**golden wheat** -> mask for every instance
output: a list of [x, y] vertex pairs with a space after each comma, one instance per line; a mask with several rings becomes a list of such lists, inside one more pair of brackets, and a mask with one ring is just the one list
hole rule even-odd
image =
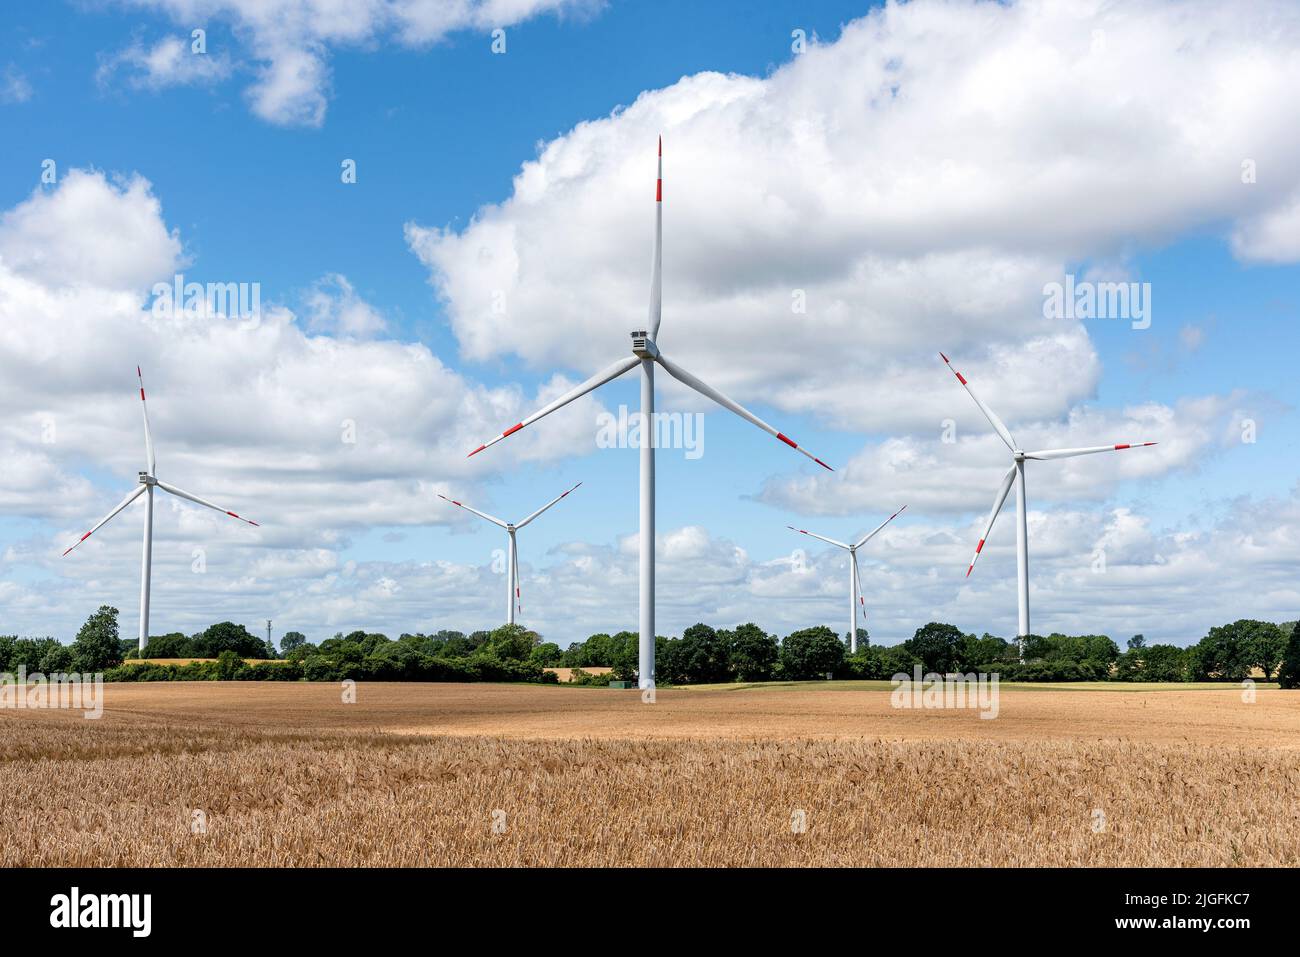
[[660, 693], [652, 706], [634, 692], [485, 685], [360, 685], [356, 704], [343, 704], [337, 685], [197, 684], [109, 686], [105, 718], [89, 722], [74, 712], [0, 711], [0, 866], [618, 865], [622, 866], [877, 865], [1300, 865], [1300, 696], [1262, 690], [1252, 705], [1230, 691], [1132, 693], [1007, 691], [998, 720], [980, 720], [974, 712], [896, 712], [882, 691], [769, 690]]

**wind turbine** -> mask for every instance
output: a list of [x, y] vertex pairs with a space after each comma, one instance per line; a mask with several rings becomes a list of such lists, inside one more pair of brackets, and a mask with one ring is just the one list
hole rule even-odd
[[[440, 494], [439, 497], [484, 519], [506, 530], [509, 537], [509, 560], [507, 568], [508, 597], [507, 602], [507, 624], [515, 624], [516, 608], [520, 600], [519, 576], [518, 571], [516, 533], [583, 484], [580, 482], [534, 512], [518, 523], [509, 523]], [[518, 611], [522, 611], [521, 604]]]
[[1058, 449], [1024, 452], [1017, 445], [1005, 425], [995, 413], [976, 396], [965, 377], [954, 368], [946, 355], [940, 353], [941, 357], [983, 413], [1012, 454], [1013, 463], [1001, 481], [985, 530], [977, 545], [966, 574], [969, 577], [1010, 489], [1012, 482], [1016, 484], [1018, 521], [1017, 535], [1018, 605], [1018, 638], [1030, 634], [1027, 538], [1027, 511], [1024, 464], [1026, 460], [1051, 460], [1089, 454], [1152, 446], [1157, 442], [1127, 443], [1091, 447]]
[[904, 505], [872, 531], [854, 544], [849, 544], [791, 526], [787, 528], [847, 550], [850, 556], [850, 585], [849, 589], [850, 605], [850, 654], [857, 654], [857, 639], [859, 603], [865, 619], [865, 602], [862, 594], [859, 568], [856, 555], [858, 549], [862, 547], [905, 509]]
[[237, 514], [155, 478], [156, 460], [150, 429], [141, 371], [137, 366], [144, 423], [144, 430], [148, 470], [138, 472], [138, 487], [107, 515], [64, 552], [64, 557], [143, 494], [147, 496], [144, 529], [142, 560], [139, 637], [139, 650], [143, 655], [149, 639], [149, 623], [154, 497], [155, 487], [188, 501], [216, 510], [251, 525], [258, 526], [257, 522], [243, 518]]
[[661, 319], [662, 289], [662, 140], [660, 136], [656, 193], [655, 234], [649, 312], [649, 331], [632, 331], [631, 356], [616, 361], [589, 379], [471, 452], [471, 457], [556, 410], [640, 365], [641, 370], [640, 411], [641, 419], [639, 511], [639, 650], [638, 683], [642, 689], [654, 688], [655, 622], [655, 458], [654, 403], [654, 368], [656, 362], [671, 376], [805, 455], [826, 469], [830, 467], [771, 426], [722, 393], [708, 385], [663, 355], [656, 344]]

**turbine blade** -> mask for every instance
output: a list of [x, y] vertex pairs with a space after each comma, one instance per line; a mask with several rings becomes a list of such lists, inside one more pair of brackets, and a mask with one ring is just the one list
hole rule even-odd
[[834, 471], [830, 466], [799, 446], [795, 442], [719, 391], [713, 388], [679, 366], [669, 361], [661, 352], [656, 359], [669, 374], [691, 388], [711, 399], [798, 451], [826, 469]]
[[946, 355], [941, 352], [941, 356], [950, 369], [972, 398], [1010, 450], [1015, 451], [1015, 442], [1005, 425], [997, 415], [974, 393], [965, 377], [954, 368]]
[[862, 578], [856, 555], [856, 551], [851, 551], [851, 559], [853, 563], [855, 571], [855, 578], [857, 589], [857, 598], [860, 604], [862, 611], [863, 620], [865, 623], [865, 603], [862, 588]]
[[619, 360], [576, 387], [471, 452], [467, 457], [471, 457], [556, 410], [621, 375], [639, 364], [641, 360], [634, 355]]
[[1003, 478], [990, 513], [986, 527], [977, 545], [974, 555], [971, 560], [965, 577], [969, 577], [986, 541], [989, 534], [1004, 502], [1007, 497], [1016, 473], [1016, 466], [1013, 464]]
[[141, 369], [137, 365], [137, 373], [139, 384], [144, 423], [146, 448], [150, 476], [156, 472], [156, 458], [151, 433]]
[[127, 496], [111, 511], [63, 553], [64, 557], [92, 535], [96, 531], [103, 526], [123, 510], [142, 494], [146, 491], [147, 486], [141, 484]]
[[861, 547], [872, 538], [903, 511], [908, 506], [904, 505], [892, 515], [854, 545], [855, 549]]
[[786, 527], [792, 530], [816, 538], [824, 542], [846, 549], [851, 548], [848, 544], [801, 529], [790, 526]]
[[513, 555], [513, 562], [515, 589], [515, 594], [514, 599], [516, 603], [517, 612], [522, 615], [522, 606], [520, 577], [518, 563], [518, 549], [516, 545]]
[[1044, 450], [1025, 454], [1026, 459], [1047, 460], [1065, 458], [1095, 453], [1113, 451], [1152, 446], [1156, 445], [1156, 442], [1142, 442], [1144, 443], [1119, 444], [1091, 447]]
[[656, 190], [655, 235], [649, 315], [650, 336], [652, 340], [657, 340], [661, 319], [662, 295], [662, 183], [663, 171], [662, 148], [662, 136], [660, 136], [658, 150], [658, 176]]
[[234, 512], [198, 497], [179, 488], [159, 481], [158, 487], [172, 494], [202, 506], [221, 512], [226, 515], [251, 525], [259, 527], [259, 523], [243, 517]]
[[486, 513], [477, 510], [460, 502], [439, 493], [438, 497], [472, 513], [502, 528], [508, 528], [508, 523], [501, 520]]
[[531, 514], [516, 525], [517, 530], [524, 527], [547, 510], [560, 501], [577, 488], [581, 486], [581, 481]]

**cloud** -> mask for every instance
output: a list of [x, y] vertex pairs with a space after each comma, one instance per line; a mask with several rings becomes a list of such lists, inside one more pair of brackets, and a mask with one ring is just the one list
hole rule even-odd
[[28, 102], [34, 93], [30, 82], [23, 71], [15, 64], [9, 63], [0, 74], [0, 103], [20, 104]]
[[178, 37], [165, 37], [149, 47], [137, 41], [121, 51], [103, 58], [95, 76], [101, 85], [108, 85], [118, 73], [124, 73], [128, 85], [136, 89], [160, 90], [168, 87], [184, 85], [209, 85], [227, 78], [231, 72], [231, 64], [228, 56], [192, 51], [191, 40]]
[[[1035, 632], [1107, 633], [1119, 643], [1139, 631], [1151, 641], [1193, 644], [1213, 625], [1243, 617], [1292, 621], [1300, 596], [1293, 570], [1300, 561], [1300, 490], [1299, 486], [1287, 496], [1231, 501], [1212, 525], [1193, 518], [1162, 531], [1128, 508], [1099, 507], [1030, 512], [1031, 610]], [[490, 554], [500, 543], [485, 537], [482, 563], [438, 561], [339, 561], [333, 549], [281, 549], [250, 562], [251, 546], [235, 539], [176, 533], [175, 524], [198, 512], [165, 500], [156, 528], [166, 530], [155, 548], [154, 620], [191, 632], [223, 618], [259, 623], [250, 608], [273, 608], [280, 629], [301, 630], [316, 642], [341, 630], [374, 629], [395, 637], [404, 631], [493, 627], [498, 621], [506, 583]], [[689, 526], [662, 531], [657, 632], [676, 636], [698, 620], [725, 627], [751, 620], [780, 635], [818, 622], [847, 633], [847, 561], [842, 551], [791, 533], [789, 553], [758, 556], [700, 527]], [[964, 574], [983, 516], [957, 527], [908, 513], [882, 531], [860, 554], [867, 628], [875, 643], [894, 644], [929, 620], [950, 621], [967, 630], [1013, 636], [1016, 624], [1014, 522], [999, 521], [971, 579]], [[635, 535], [597, 544], [575, 541], [540, 556], [523, 543], [520, 559], [525, 624], [564, 646], [589, 634], [636, 628], [637, 559]], [[64, 622], [75, 630], [66, 608], [83, 609], [136, 594], [138, 567], [120, 556], [139, 540], [136, 526], [110, 549], [92, 553], [86, 569], [49, 582], [0, 581], [6, 631], [22, 631], [33, 623]], [[19, 542], [0, 557], [0, 570], [42, 562], [37, 543]], [[813, 527], [833, 537], [851, 537], [868, 532], [884, 512], [865, 522]], [[206, 571], [194, 572], [196, 547], [205, 547]], [[134, 605], [122, 609], [124, 633], [131, 634]]]
[[1244, 220], [1233, 233], [1232, 242], [1234, 253], [1242, 260], [1275, 264], [1300, 262], [1300, 191], [1285, 204]]
[[[345, 4], [330, 0], [119, 0], [123, 5], [160, 11], [186, 29], [217, 20], [228, 24], [257, 76], [246, 92], [253, 113], [275, 125], [318, 127], [324, 123], [331, 91], [330, 56], [338, 49], [368, 49], [390, 41], [409, 48], [423, 48], [442, 41], [455, 32], [510, 27], [541, 15], [589, 15], [604, 5], [598, 0], [359, 0]], [[184, 58], [188, 45], [176, 40], [165, 40], [148, 50], [132, 48], [109, 59], [110, 63], [124, 62], [135, 68], [141, 84], [154, 87], [183, 82], [208, 82], [228, 75], [230, 64], [224, 54], [200, 64]]]
[[[1005, 4], [921, 1], [878, 9], [764, 78], [703, 72], [641, 95], [630, 105], [559, 135], [520, 168], [508, 199], [482, 207], [464, 228], [409, 224], [407, 241], [426, 265], [467, 360], [486, 361], [513, 354], [532, 366], [590, 373], [627, 349], [627, 333], [644, 325], [651, 248], [656, 136], [664, 137], [664, 318], [660, 344], [668, 355], [742, 401], [761, 399], [782, 411], [812, 414], [833, 427], [884, 431], [934, 428], [948, 402], [937, 349], [1017, 374], [1003, 383], [1007, 416], [1061, 416], [1096, 391], [1100, 370], [1088, 323], [1043, 318], [1043, 287], [1083, 262], [1123, 261], [1132, 249], [1164, 243], [1190, 229], [1245, 229], [1237, 248], [1255, 257], [1295, 235], [1287, 217], [1300, 179], [1300, 124], [1281, 122], [1276, 110], [1300, 84], [1300, 12], [1286, 4], [1035, 2]], [[1250, 186], [1241, 182], [1240, 163], [1247, 150], [1269, 174]]]
[[[805, 514], [844, 515], [895, 508], [903, 503], [928, 512], [986, 512], [1011, 461], [1007, 448], [955, 381], [952, 430], [935, 428], [929, 437], [894, 437], [865, 447], [837, 472], [768, 478], [759, 496], [763, 501]], [[1027, 464], [1027, 478], [1032, 504], [1108, 500], [1125, 481], [1153, 479], [1173, 471], [1195, 468], [1235, 439], [1247, 394], [1239, 392], [1230, 395], [1184, 399], [1173, 405], [1150, 402], [1118, 410], [1077, 406], [1063, 422], [1006, 420], [1016, 444], [1027, 450], [1088, 447], [1158, 441], [1157, 446]], [[997, 402], [986, 400], [1000, 414]]]
[[[105, 293], [138, 291], [158, 278], [165, 278], [184, 262], [179, 237], [162, 223], [160, 205], [146, 181], [137, 176], [110, 187], [102, 172], [72, 169], [64, 174], [56, 189], [48, 191], [38, 188], [26, 201], [0, 215], [0, 265], [12, 273], [39, 286], [41, 291], [59, 291], [63, 296], [76, 289], [96, 289]], [[39, 295], [35, 286], [28, 293]]]
[[[429, 526], [454, 521], [435, 494], [482, 479], [483, 471], [464, 454], [502, 421], [572, 385], [556, 376], [535, 393], [482, 386], [447, 367], [423, 345], [360, 338], [383, 322], [341, 276], [330, 276], [320, 294], [331, 297], [315, 314], [356, 337], [321, 336], [290, 310], [271, 303], [251, 322], [210, 313], [154, 315], [147, 292], [154, 280], [168, 280], [183, 261], [182, 242], [162, 219], [161, 204], [147, 181], [73, 169], [50, 191], [36, 193], [0, 218], [0, 405], [7, 413], [0, 425], [0, 516], [13, 517], [7, 560], [80, 609], [85, 596], [130, 595], [139, 535], [138, 505], [104, 528], [65, 560], [58, 555], [134, 487], [145, 457], [134, 369], [144, 367], [160, 478], [264, 523], [260, 531], [166, 496], [159, 498], [155, 566], [161, 593], [171, 592], [178, 618], [228, 602], [255, 605], [277, 580], [303, 587], [304, 577], [342, 574], [330, 567], [353, 533], [376, 526]], [[589, 400], [553, 424], [559, 446], [527, 442], [500, 451], [495, 466], [550, 462], [560, 449], [594, 441], [595, 402]], [[72, 630], [67, 610], [35, 593], [6, 606], [10, 626], [52, 621]], [[204, 551], [203, 572], [192, 570], [196, 548]]]
[[[1229, 238], [1241, 259], [1261, 262], [1287, 238], [1259, 226], [1287, 214], [1300, 183], [1300, 127], [1276, 113], [1295, 87], [1297, 14], [1291, 6], [925, 3], [886, 6], [766, 77], [694, 75], [557, 138], [521, 169], [511, 195], [457, 230], [410, 222], [404, 235], [448, 310], [464, 358], [479, 363], [513, 357], [554, 374], [535, 390], [484, 385], [419, 344], [385, 339], [385, 316], [341, 273], [322, 276], [299, 313], [269, 296], [254, 322], [214, 314], [154, 316], [146, 291], [188, 264], [185, 246], [147, 181], [76, 169], [0, 216], [0, 520], [4, 528], [3, 630], [73, 632], [90, 606], [126, 600], [124, 631], [132, 631], [139, 514], [123, 515], [65, 561], [57, 553], [132, 487], [143, 457], [134, 366], [144, 366], [162, 477], [265, 523], [260, 530], [167, 498], [156, 521], [155, 620], [189, 630], [264, 608], [315, 638], [355, 626], [399, 631], [493, 624], [505, 583], [493, 570], [486, 535], [483, 562], [343, 560], [342, 551], [359, 533], [462, 521], [435, 493], [454, 492], [493, 512], [489, 470], [533, 466], [593, 443], [597, 399], [588, 397], [501, 445], [490, 465], [463, 453], [627, 350], [626, 332], [645, 324], [655, 134], [665, 131], [665, 315], [662, 342], [667, 355], [740, 398], [872, 436], [839, 474], [811, 479], [756, 476], [763, 500], [827, 519], [809, 528], [846, 538], [834, 519], [854, 511], [882, 518], [905, 500], [914, 506], [874, 542], [863, 570], [872, 634], [896, 640], [931, 618], [1011, 633], [1015, 621], [1013, 523], [1002, 518], [972, 579], [962, 576], [1007, 454], [936, 354], [944, 348], [1027, 448], [1157, 438], [1159, 447], [1032, 466], [1029, 516], [1036, 627], [1194, 640], [1212, 623], [1244, 615], [1294, 618], [1300, 496], [1207, 503], [1223, 520], [1211, 528], [1194, 518], [1163, 527], [1113, 499], [1126, 482], [1193, 468], [1222, 448], [1253, 394], [1192, 395], [1116, 408], [1089, 405], [1103, 374], [1089, 323], [1044, 320], [1041, 288], [1070, 270], [1093, 276], [1130, 261], [1133, 249], [1208, 228]], [[225, 18], [264, 74], [250, 95], [274, 122], [320, 123], [327, 107], [330, 51], [379, 41], [428, 42], [468, 16], [442, 4], [166, 2], [160, 6], [181, 22]], [[775, 631], [845, 617], [843, 556], [807, 548], [799, 573], [791, 554], [754, 555], [713, 529], [692, 526], [661, 531], [659, 630], [756, 620]], [[522, 559], [525, 620], [558, 641], [635, 625], [636, 542], [623, 528]], [[1241, 155], [1259, 158], [1259, 182], [1240, 183]], [[542, 8], [463, 4], [485, 17]], [[665, 381], [667, 407], [698, 401]], [[944, 420], [954, 420], [956, 442], [942, 442]]]
[[362, 337], [379, 333], [385, 329], [386, 323], [378, 311], [358, 295], [347, 278], [337, 273], [330, 273], [321, 278], [310, 290], [306, 298], [308, 328], [317, 331], [328, 331], [342, 336]]

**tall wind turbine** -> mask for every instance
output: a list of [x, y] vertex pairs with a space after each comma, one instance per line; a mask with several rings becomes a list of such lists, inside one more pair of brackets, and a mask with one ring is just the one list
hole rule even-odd
[[484, 519], [506, 530], [509, 538], [509, 546], [507, 572], [508, 595], [507, 602], [507, 624], [515, 624], [516, 607], [521, 613], [519, 578], [517, 556], [516, 532], [526, 526], [581, 485], [580, 482], [534, 512], [518, 523], [509, 523], [440, 494], [439, 497]]
[[907, 507], [904, 505], [881, 524], [854, 544], [849, 544], [791, 526], [786, 527], [848, 551], [850, 556], [849, 570], [850, 626], [850, 653], [856, 655], [859, 606], [861, 603], [863, 615], [865, 619], [865, 603], [861, 588], [860, 572], [856, 555], [857, 550], [861, 548]]
[[655, 622], [655, 468], [654, 369], [656, 363], [677, 380], [728, 409], [826, 468], [830, 467], [771, 426], [722, 393], [708, 385], [663, 355], [656, 344], [661, 319], [662, 255], [662, 141], [660, 137], [656, 194], [655, 233], [649, 313], [649, 331], [632, 331], [631, 356], [618, 360], [578, 386], [471, 452], [472, 456], [639, 365], [641, 369], [641, 420], [639, 514], [639, 649], [638, 684], [643, 688], [654, 688]]
[[142, 563], [139, 635], [139, 651], [143, 654], [149, 639], [150, 589], [151, 581], [154, 491], [158, 488], [183, 499], [215, 510], [256, 527], [257, 523], [155, 478], [156, 461], [149, 423], [145, 393], [140, 368], [137, 367], [144, 423], [144, 430], [148, 470], [138, 472], [138, 487], [107, 515], [64, 552], [64, 557], [143, 494], [147, 496], [144, 527]]
[[1011, 453], [1013, 462], [1001, 482], [983, 534], [980, 538], [966, 574], [969, 577], [1014, 480], [1017, 493], [1017, 555], [1019, 612], [1018, 619], [1018, 638], [1030, 634], [1027, 539], [1027, 509], [1024, 465], [1026, 460], [1052, 460], [1082, 455], [1156, 445], [1156, 442], [1128, 443], [1091, 447], [1058, 449], [1024, 452], [1017, 445], [1001, 419], [982, 401], [976, 396], [965, 377], [954, 368], [946, 355], [940, 353], [941, 357], [986, 417]]

